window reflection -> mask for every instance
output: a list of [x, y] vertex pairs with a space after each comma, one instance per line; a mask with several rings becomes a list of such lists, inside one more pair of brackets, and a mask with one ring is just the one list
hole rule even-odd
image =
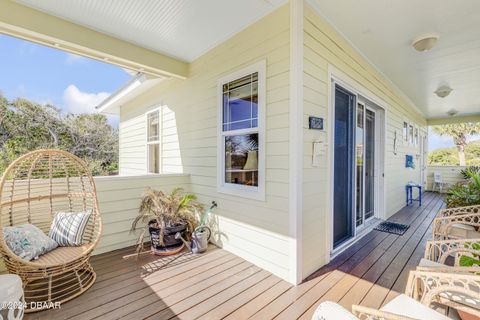
[[227, 183], [251, 186], [258, 186], [258, 133], [253, 134], [237, 135], [225, 136], [225, 182]]

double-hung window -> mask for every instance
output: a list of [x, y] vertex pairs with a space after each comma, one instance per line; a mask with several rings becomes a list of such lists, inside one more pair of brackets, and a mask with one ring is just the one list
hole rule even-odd
[[156, 109], [147, 113], [146, 112], [147, 132], [147, 173], [154, 173], [156, 174], [161, 173], [161, 139], [160, 135], [161, 127], [161, 118], [160, 109]]
[[403, 132], [402, 130], [403, 141], [405, 144], [408, 143], [408, 124], [405, 120], [403, 123]]
[[264, 123], [265, 101], [265, 62], [254, 65], [219, 81], [219, 126], [219, 136], [218, 175], [219, 179], [218, 183], [220, 192], [227, 193], [260, 200], [264, 198]]

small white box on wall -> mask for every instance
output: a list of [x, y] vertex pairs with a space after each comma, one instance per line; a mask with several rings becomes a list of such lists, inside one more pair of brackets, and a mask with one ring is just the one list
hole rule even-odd
[[313, 142], [312, 151], [312, 165], [313, 167], [317, 167], [320, 166], [321, 162], [321, 158], [324, 153], [325, 143], [324, 141], [318, 140]]

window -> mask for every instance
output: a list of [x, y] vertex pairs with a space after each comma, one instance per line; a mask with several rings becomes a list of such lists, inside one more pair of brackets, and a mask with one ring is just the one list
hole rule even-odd
[[410, 124], [409, 127], [409, 135], [408, 133], [409, 139], [409, 143], [412, 144], [414, 143], [414, 129], [413, 125]]
[[414, 143], [417, 147], [419, 144], [419, 128], [417, 127], [415, 127], [414, 142]]
[[403, 123], [403, 140], [406, 144], [408, 141], [408, 124], [405, 120]]
[[221, 113], [219, 127], [219, 153], [218, 157], [219, 169], [219, 191], [236, 195], [260, 199], [264, 198], [264, 171], [263, 167], [264, 157], [263, 134], [264, 130], [263, 119], [265, 95], [264, 91], [265, 85], [265, 63], [262, 62], [223, 79], [219, 81], [219, 108]]
[[160, 154], [161, 156], [160, 148], [161, 144], [160, 137], [160, 129], [161, 131], [160, 122], [160, 108], [155, 110], [151, 111], [146, 114], [147, 136], [147, 173], [161, 173], [160, 167], [161, 165], [161, 161]]

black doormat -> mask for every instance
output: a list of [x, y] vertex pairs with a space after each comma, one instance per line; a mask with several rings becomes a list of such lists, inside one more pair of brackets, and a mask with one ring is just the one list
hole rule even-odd
[[380, 231], [399, 235], [403, 235], [406, 232], [410, 226], [408, 225], [385, 221], [376, 226], [374, 229]]

